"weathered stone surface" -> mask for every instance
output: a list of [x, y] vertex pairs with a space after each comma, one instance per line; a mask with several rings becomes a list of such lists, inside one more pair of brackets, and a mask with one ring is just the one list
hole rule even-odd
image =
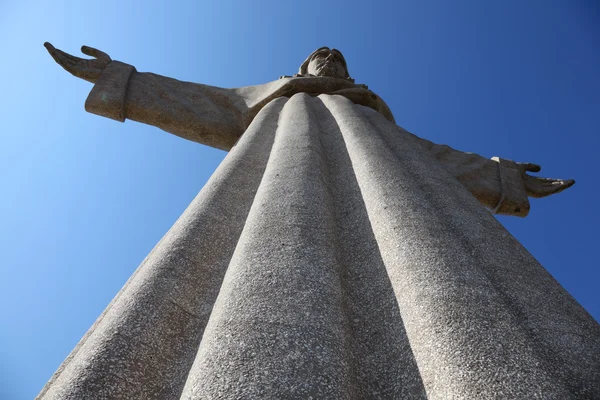
[[121, 397], [174, 398], [181, 392], [232, 254], [234, 250], [265, 168], [273, 141], [273, 135], [264, 134], [265, 130], [275, 130], [283, 99], [278, 99], [264, 109], [274, 111], [257, 118], [186, 211], [150, 254], [63, 364], [40, 395], [44, 398], [87, 398], [93, 393], [101, 398]]
[[[490, 214], [480, 207], [458, 182], [450, 179], [444, 168], [431, 162], [431, 156], [412, 144], [415, 138], [398, 133], [397, 128], [366, 108], [358, 109], [348, 101], [324, 99], [340, 125], [379, 247], [397, 298], [403, 322], [429, 398], [587, 398], [599, 393], [600, 375], [596, 366], [600, 365], [600, 327]], [[580, 338], [576, 344], [561, 343], [566, 334]]]
[[86, 103], [87, 110], [119, 121], [127, 118], [149, 123], [190, 140], [231, 151], [192, 204], [158, 244], [42, 391], [39, 398], [175, 398], [198, 399], [229, 398], [531, 398], [548, 399], [593, 398], [600, 393], [600, 327], [481, 204], [499, 213], [525, 216], [529, 209], [528, 196], [542, 197], [570, 187], [572, 181], [537, 178], [525, 173], [539, 170], [539, 166], [496, 158], [491, 160], [423, 140], [398, 127], [385, 103], [363, 85], [354, 85], [340, 52], [321, 47], [307, 59], [296, 76], [253, 87], [221, 89], [140, 72], [93, 49], [85, 50], [102, 62], [74, 58], [48, 45], [51, 55], [72, 74], [96, 83]]

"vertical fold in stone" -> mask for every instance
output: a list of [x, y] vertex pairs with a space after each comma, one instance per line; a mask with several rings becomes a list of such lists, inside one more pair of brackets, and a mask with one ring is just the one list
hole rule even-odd
[[[351, 334], [350, 344], [355, 372], [356, 384], [352, 399], [422, 399], [426, 397], [424, 387], [403, 324], [394, 292], [379, 250], [346, 146], [337, 122], [322, 103], [315, 111], [322, 127], [322, 141], [331, 178], [330, 187], [334, 199], [342, 282], [346, 299], [345, 303]], [[338, 96], [320, 95], [319, 98], [327, 98], [334, 102]]]
[[[473, 197], [456, 180], [448, 179], [443, 168], [437, 164], [431, 165], [429, 173], [423, 166], [428, 154], [423, 158], [415, 153], [415, 157], [400, 157], [406, 167], [415, 172], [424, 190], [450, 230], [454, 230], [460, 248], [479, 269], [496, 292], [506, 311], [512, 315], [512, 320], [540, 363], [536, 366], [549, 376], [555, 384], [556, 392], [544, 392], [544, 398], [560, 398], [563, 389], [575, 398], [595, 398], [600, 392], [600, 326], [594, 319], [503, 226], [482, 207], [477, 207]], [[362, 107], [364, 114], [373, 126], [381, 126], [379, 132], [395, 155], [402, 155], [408, 143], [415, 142], [414, 136], [403, 134], [393, 124], [379, 123], [380, 115]], [[453, 191], [439, 190], [441, 186], [447, 186]], [[523, 393], [536, 386], [522, 387]], [[511, 357], [518, 358], [522, 355], [514, 352]], [[456, 201], [447, 201], [451, 194]], [[472, 204], [466, 207], [462, 204]]]
[[260, 112], [239, 142], [230, 152], [199, 194], [183, 214], [147, 257], [57, 371], [39, 395], [43, 399], [128, 398], [177, 398], [182, 390], [220, 286], [266, 166], [276, 129], [279, 113], [287, 99], [283, 98], [273, 101]]
[[318, 100], [302, 93], [294, 95], [284, 107], [272, 152], [265, 173], [226, 275], [181, 398], [190, 399], [242, 398], [349, 398], [353, 382], [349, 360], [348, 328], [343, 305], [344, 299], [337, 258], [336, 226], [326, 161], [321, 142], [322, 131], [313, 109], [321, 104]]
[[[434, 399], [461, 398], [530, 398], [563, 399], [571, 398], [567, 384], [555, 374], [556, 367], [549, 364], [537, 348], [538, 344], [524, 325], [518, 306], [508, 300], [504, 291], [489, 273], [489, 269], [512, 271], [519, 268], [532, 269], [542, 281], [526, 283], [535, 291], [547, 289], [556, 293], [541, 266], [525, 265], [528, 255], [514, 256], [489, 250], [495, 243], [481, 244], [473, 235], [504, 241], [500, 246], [515, 253], [524, 253], [524, 249], [516, 246], [510, 236], [476, 200], [417, 144], [402, 136], [396, 127], [374, 112], [353, 104], [348, 99], [337, 97], [323, 99], [340, 126], [381, 254], [395, 292], [406, 331], [429, 398]], [[506, 269], [506, 265], [519, 261], [523, 263]], [[386, 140], [392, 135], [395, 144], [391, 146]]]

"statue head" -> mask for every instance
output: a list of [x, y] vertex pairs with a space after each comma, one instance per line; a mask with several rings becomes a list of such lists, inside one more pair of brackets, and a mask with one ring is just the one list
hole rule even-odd
[[321, 47], [312, 53], [302, 64], [299, 70], [298, 76], [313, 76], [330, 77], [343, 79], [354, 80], [350, 78], [347, 68], [346, 62], [342, 54], [339, 50], [326, 47]]

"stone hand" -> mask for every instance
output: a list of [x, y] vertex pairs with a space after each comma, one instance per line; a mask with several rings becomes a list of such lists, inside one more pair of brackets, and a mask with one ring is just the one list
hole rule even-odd
[[93, 59], [85, 59], [73, 56], [58, 49], [48, 42], [44, 43], [44, 45], [55, 61], [68, 72], [77, 77], [93, 83], [95, 83], [105, 68], [112, 60], [107, 54], [97, 49], [86, 46], [82, 46], [81, 51], [85, 54], [94, 57]]
[[576, 182], [573, 180], [569, 180], [546, 178], [537, 177], [527, 174], [527, 172], [538, 172], [542, 169], [539, 165], [530, 163], [517, 163], [521, 172], [526, 192], [529, 197], [539, 198], [558, 193], [572, 186]]

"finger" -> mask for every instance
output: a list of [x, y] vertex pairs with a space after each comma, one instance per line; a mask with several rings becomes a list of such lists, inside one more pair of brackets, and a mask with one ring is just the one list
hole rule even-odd
[[546, 178], [542, 178], [532, 177], [536, 180], [539, 187], [546, 187], [565, 186], [565, 188], [572, 186], [575, 182], [574, 180], [566, 180], [558, 179]]
[[55, 50], [60, 53], [66, 58], [74, 62], [86, 61], [85, 59], [75, 56], [65, 52], [58, 49]]
[[77, 64], [82, 61], [84, 61], [85, 60], [71, 55], [58, 49], [55, 49], [55, 53], [61, 60], [60, 65], [64, 67], [66, 65], [73, 67]]
[[540, 178], [532, 177], [527, 175], [525, 182], [527, 194], [532, 197], [538, 198], [545, 197], [550, 195], [559, 193], [565, 190], [574, 185], [575, 181], [573, 180], [565, 180], [546, 178]]
[[61, 50], [57, 49], [52, 45], [47, 42], [43, 44], [56, 62], [64, 68], [75, 66], [78, 62], [83, 61], [83, 59], [76, 57], [64, 52]]
[[533, 172], [540, 172], [541, 170], [541, 166], [537, 164], [530, 163], [526, 163], [526, 171]]
[[69, 55], [71, 54], [66, 53], [61, 50], [56, 48], [51, 44], [49, 42], [45, 42], [44, 45], [50, 54], [54, 58], [56, 59], [56, 57], [67, 58], [73, 59], [76, 57]]
[[44, 45], [50, 55], [54, 58], [56, 62], [60, 62], [57, 59], [58, 53], [57, 55], [57, 50], [51, 43], [47, 42], [45, 42]]
[[55, 48], [51, 43], [47, 42], [46, 43], [45, 41], [44, 46], [48, 51], [50, 54], [54, 49], [55, 51]]
[[111, 61], [111, 60], [110, 56], [102, 51], [99, 50], [85, 45], [81, 47], [81, 50], [84, 54], [100, 59], [100, 60]]
[[69, 67], [74, 66], [75, 62], [72, 58], [68, 57], [67, 53], [65, 53], [62, 51], [53, 47], [49, 48], [47, 47], [50, 54], [55, 61], [56, 62], [61, 66], [66, 69]]
[[558, 193], [558, 192], [566, 189], [574, 185], [575, 181], [573, 180], [555, 180], [548, 186], [551, 186], [554, 191], [553, 193]]
[[544, 187], [545, 188], [541, 191], [543, 192], [543, 196], [547, 196], [559, 193], [565, 190], [574, 184], [574, 180], [556, 180], [549, 185]]

